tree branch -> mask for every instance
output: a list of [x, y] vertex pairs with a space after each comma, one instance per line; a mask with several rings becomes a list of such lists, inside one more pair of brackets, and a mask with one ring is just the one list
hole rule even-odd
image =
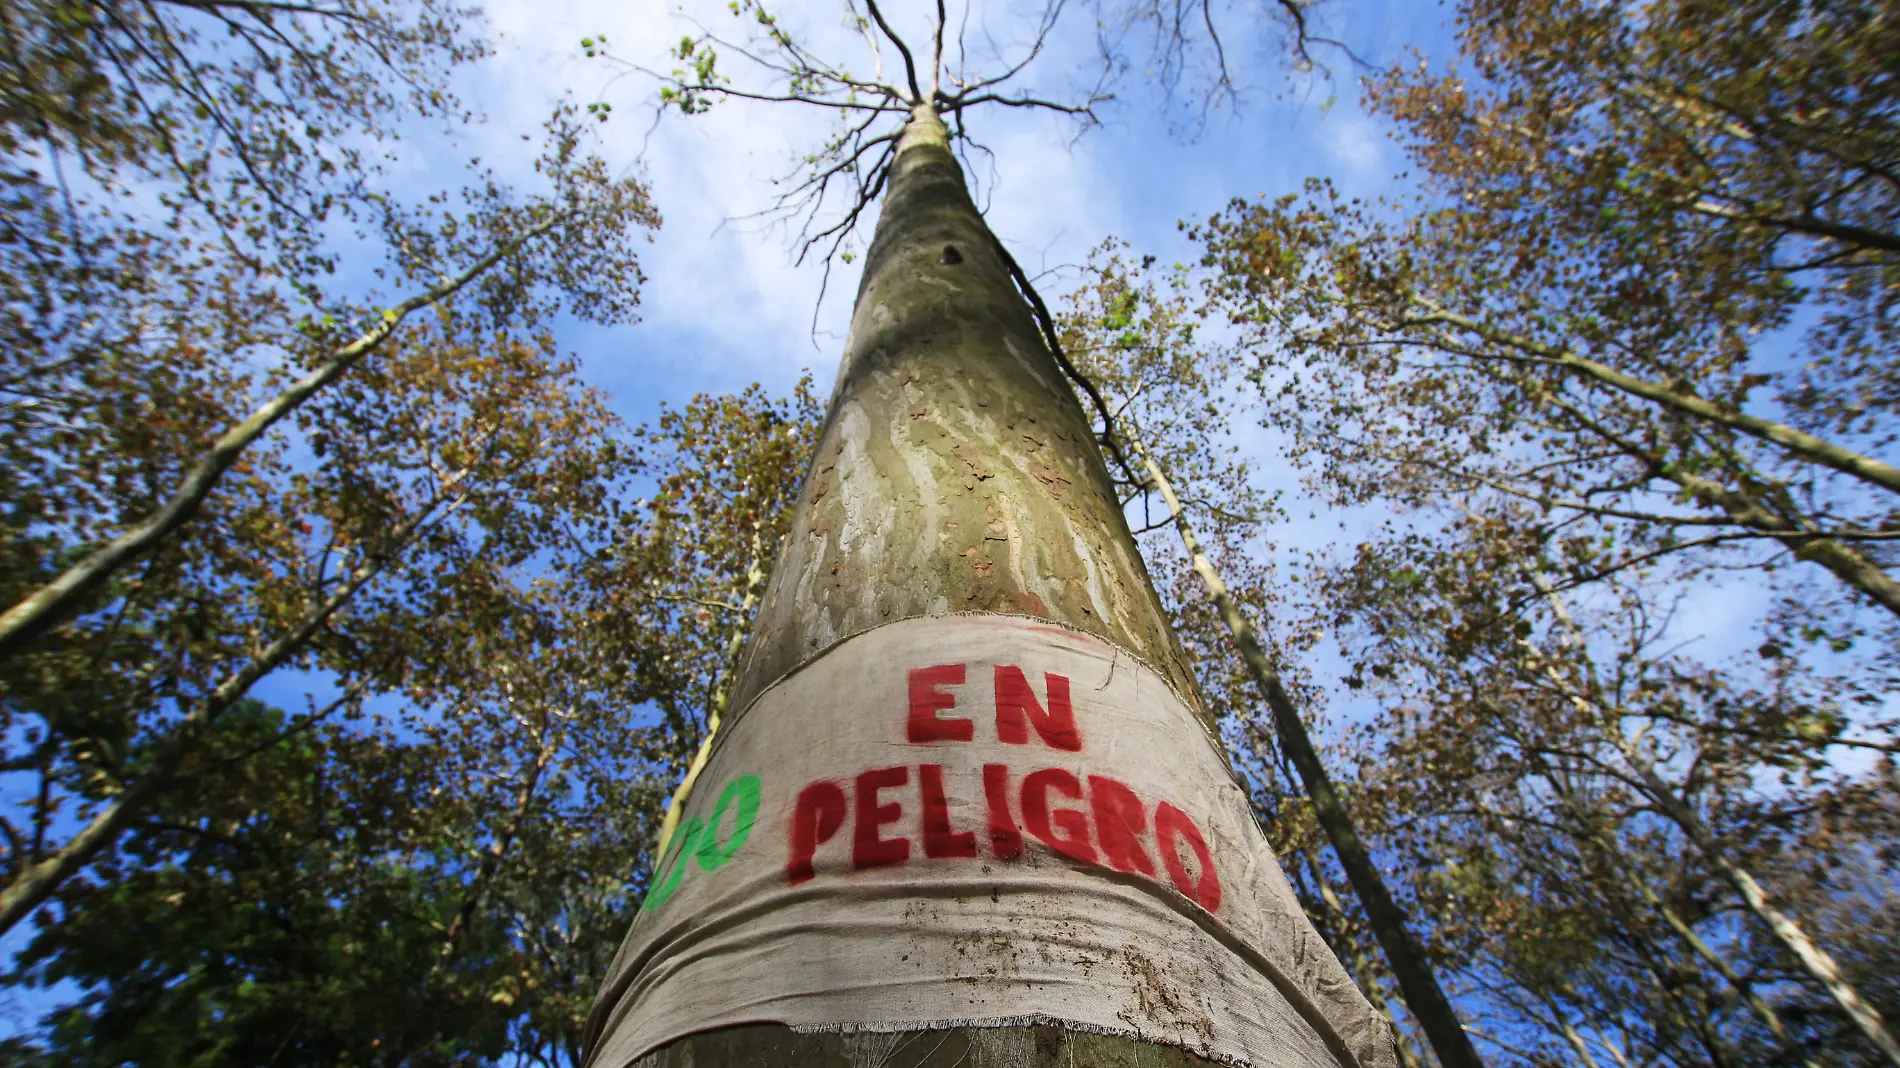
[[[194, 702], [185, 715], [155, 746], [148, 769], [113, 799], [53, 855], [27, 868], [0, 892], [0, 935], [14, 928], [95, 855], [113, 843], [128, 823], [171, 783], [178, 767], [217, 718], [261, 679], [297, 653], [332, 615], [389, 565], [446, 498], [440, 495], [393, 531], [386, 547], [368, 557], [335, 592], [306, 613], [295, 625], [208, 694]], [[466, 492], [449, 503], [450, 510], [468, 498]]]
[[897, 47], [904, 61], [910, 96], [907, 101], [914, 104], [924, 100], [920, 87], [914, 60], [908, 47], [901, 37], [895, 34], [883, 16], [875, 0], [865, 0], [868, 10], [884, 35]]
[[1428, 315], [1405, 321], [1409, 324], [1440, 323], [1467, 330], [1488, 341], [1523, 351], [1629, 394], [1783, 447], [1793, 454], [1900, 494], [1900, 469], [1813, 436], [1790, 426], [1753, 416], [1689, 393], [1631, 376], [1571, 351], [1498, 329], [1446, 309], [1425, 297], [1413, 295], [1410, 301], [1428, 310]]
[[572, 219], [573, 212], [558, 212], [516, 238], [499, 244], [458, 274], [385, 310], [373, 328], [333, 352], [327, 361], [255, 410], [247, 419], [229, 428], [198, 461], [164, 506], [23, 599], [0, 616], [0, 658], [9, 655], [38, 636], [129, 560], [148, 550], [191, 520], [225, 473], [250, 445], [276, 424], [382, 344], [408, 315], [452, 295], [529, 241]]

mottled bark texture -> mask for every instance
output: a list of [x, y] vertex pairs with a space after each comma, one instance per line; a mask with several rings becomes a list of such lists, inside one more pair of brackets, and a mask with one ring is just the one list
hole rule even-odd
[[[1120, 510], [1087, 420], [1038, 331], [970, 197], [935, 115], [914, 118], [893, 166], [889, 193], [866, 264], [851, 331], [822, 438], [735, 681], [731, 706], [741, 711], [772, 682], [840, 640], [906, 617], [977, 611], [1037, 616], [1101, 636], [1148, 662], [1201, 708], [1182, 655]], [[745, 1026], [689, 1036], [642, 1059], [640, 1068], [741, 1065], [858, 1068], [991, 1065], [995, 1068], [1179, 1068], [1210, 1063], [1187, 1053], [1134, 1040], [1047, 1027], [945, 1029], [895, 1034], [798, 1034], [779, 1026]]]
[[790, 532], [779, 556], [736, 681], [731, 707], [742, 709], [763, 689], [824, 649], [854, 634], [899, 619], [964, 611], [1034, 615], [1101, 636], [1144, 660], [1194, 701], [1189, 674], [1116, 500], [1087, 419], [1036, 329], [933, 117], [914, 121], [894, 164], [890, 191], [868, 255], [848, 343], [822, 437]]

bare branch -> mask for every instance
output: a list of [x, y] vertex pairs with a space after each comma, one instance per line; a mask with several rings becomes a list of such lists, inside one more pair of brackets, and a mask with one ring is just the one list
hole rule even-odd
[[973, 97], [961, 97], [943, 107], [945, 113], [957, 112], [978, 104], [995, 103], [1011, 107], [1040, 108], [1064, 114], [1087, 116], [1091, 121], [1095, 121], [1094, 106], [1101, 99], [1094, 99], [1084, 105], [1066, 105], [1034, 97], [1005, 97], [994, 94], [983, 94]]
[[944, 0], [937, 0], [937, 19], [933, 35], [933, 56], [930, 93], [928, 99], [934, 102], [940, 95], [943, 62], [942, 57], [944, 31], [946, 27], [947, 17]]
[[901, 37], [896, 35], [884, 18], [875, 0], [865, 0], [868, 10], [886, 37], [897, 47], [905, 63], [907, 82], [910, 94], [908, 100], [914, 104], [924, 99], [919, 84], [914, 60], [908, 47]]

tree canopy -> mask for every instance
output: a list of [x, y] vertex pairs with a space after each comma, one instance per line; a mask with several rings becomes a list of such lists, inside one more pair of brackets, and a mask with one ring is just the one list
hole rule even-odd
[[[755, 105], [807, 107], [838, 125], [795, 155], [771, 216], [795, 223], [789, 256], [849, 270], [905, 118], [929, 103], [967, 163], [1020, 143], [985, 139], [984, 113], [1045, 111], [1069, 138], [1122, 120], [1140, 90], [1191, 115], [1184, 137], [1252, 136], [1252, 79], [1363, 94], [1363, 113], [1403, 148], [1410, 172], [1380, 187], [1294, 159], [1303, 183], [1215, 191], [1170, 245], [1091, 233], [1089, 261], [1033, 274], [999, 248], [1093, 422], [1121, 505], [1232, 764], [1313, 926], [1396, 1031], [1406, 1068], [1455, 1062], [1432, 1020], [1460, 1023], [1479, 1059], [1501, 1065], [1900, 1065], [1900, 770], [1900, 507], [1900, 148], [1893, 73], [1900, 23], [1883, 3], [1458, 0], [1448, 49], [1397, 60], [1342, 44], [1380, 11], [1351, 1], [1044, 4], [999, 41], [949, 9], [848, 2], [823, 16], [869, 49], [857, 66], [813, 46], [804, 12], [750, 1], [671, 44], [589, 37], [584, 57], [648, 79], [665, 122]], [[770, 382], [635, 411], [587, 370], [642, 312], [659, 212], [651, 170], [615, 164], [606, 102], [549, 97], [542, 126], [503, 132], [517, 150], [468, 159], [484, 116], [457, 93], [493, 54], [480, 13], [437, 1], [23, 0], [0, 23], [0, 927], [19, 947], [0, 979], [31, 1013], [0, 1044], [8, 1064], [580, 1064], [587, 1013], [722, 726], [741, 645], [809, 472], [824, 410], [818, 382], [744, 365]], [[1413, 1004], [1427, 972], [1452, 1012]], [[1057, 54], [1067, 82], [1037, 80]]]

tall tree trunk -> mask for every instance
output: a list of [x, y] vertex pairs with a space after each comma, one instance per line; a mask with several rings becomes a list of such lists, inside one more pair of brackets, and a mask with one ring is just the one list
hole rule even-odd
[[1567, 1017], [1563, 1005], [1546, 996], [1541, 998], [1560, 1032], [1586, 1068], [1599, 1068], [1599, 1064], [1591, 1052], [1588, 1043]]
[[1407, 1036], [1397, 1026], [1381, 983], [1358, 939], [1357, 925], [1334, 890], [1324, 871], [1318, 849], [1309, 843], [1301, 848], [1301, 855], [1307, 866], [1320, 897], [1328, 922], [1337, 932], [1348, 958], [1347, 963], [1370, 1003], [1393, 1023], [1397, 1052], [1401, 1068], [1422, 1068]]
[[1190, 561], [1271, 712], [1279, 744], [1299, 774], [1318, 823], [1333, 846], [1400, 986], [1407, 1008], [1418, 1021], [1441, 1064], [1449, 1068], [1482, 1068], [1482, 1061], [1418, 943], [1409, 932], [1403, 910], [1394, 899], [1337, 792], [1300, 717], [1254, 631], [1198, 541], [1172, 485], [1135, 435], [1127, 435], [1139, 462], [1165, 502]]
[[741, 652], [746, 635], [745, 623], [758, 601], [766, 579], [766, 550], [762, 533], [765, 520], [762, 516], [753, 522], [745, 584], [737, 618], [730, 628], [722, 659], [707, 704], [707, 720], [704, 736], [679, 784], [669, 799], [656, 840], [653, 856], [656, 864], [664, 857], [680, 822], [681, 814], [713, 750], [731, 691], [731, 666]]
[[[736, 675], [722, 725], [670, 849], [597, 1001], [587, 1040], [590, 1065], [933, 1066], [1181, 1066], [1211, 1063], [1392, 1066], [1391, 1035], [1301, 913], [1230, 773], [1120, 510], [1088, 425], [968, 194], [938, 116], [920, 104], [898, 147], [826, 425]], [[1206, 772], [1155, 785], [1184, 753]]]

